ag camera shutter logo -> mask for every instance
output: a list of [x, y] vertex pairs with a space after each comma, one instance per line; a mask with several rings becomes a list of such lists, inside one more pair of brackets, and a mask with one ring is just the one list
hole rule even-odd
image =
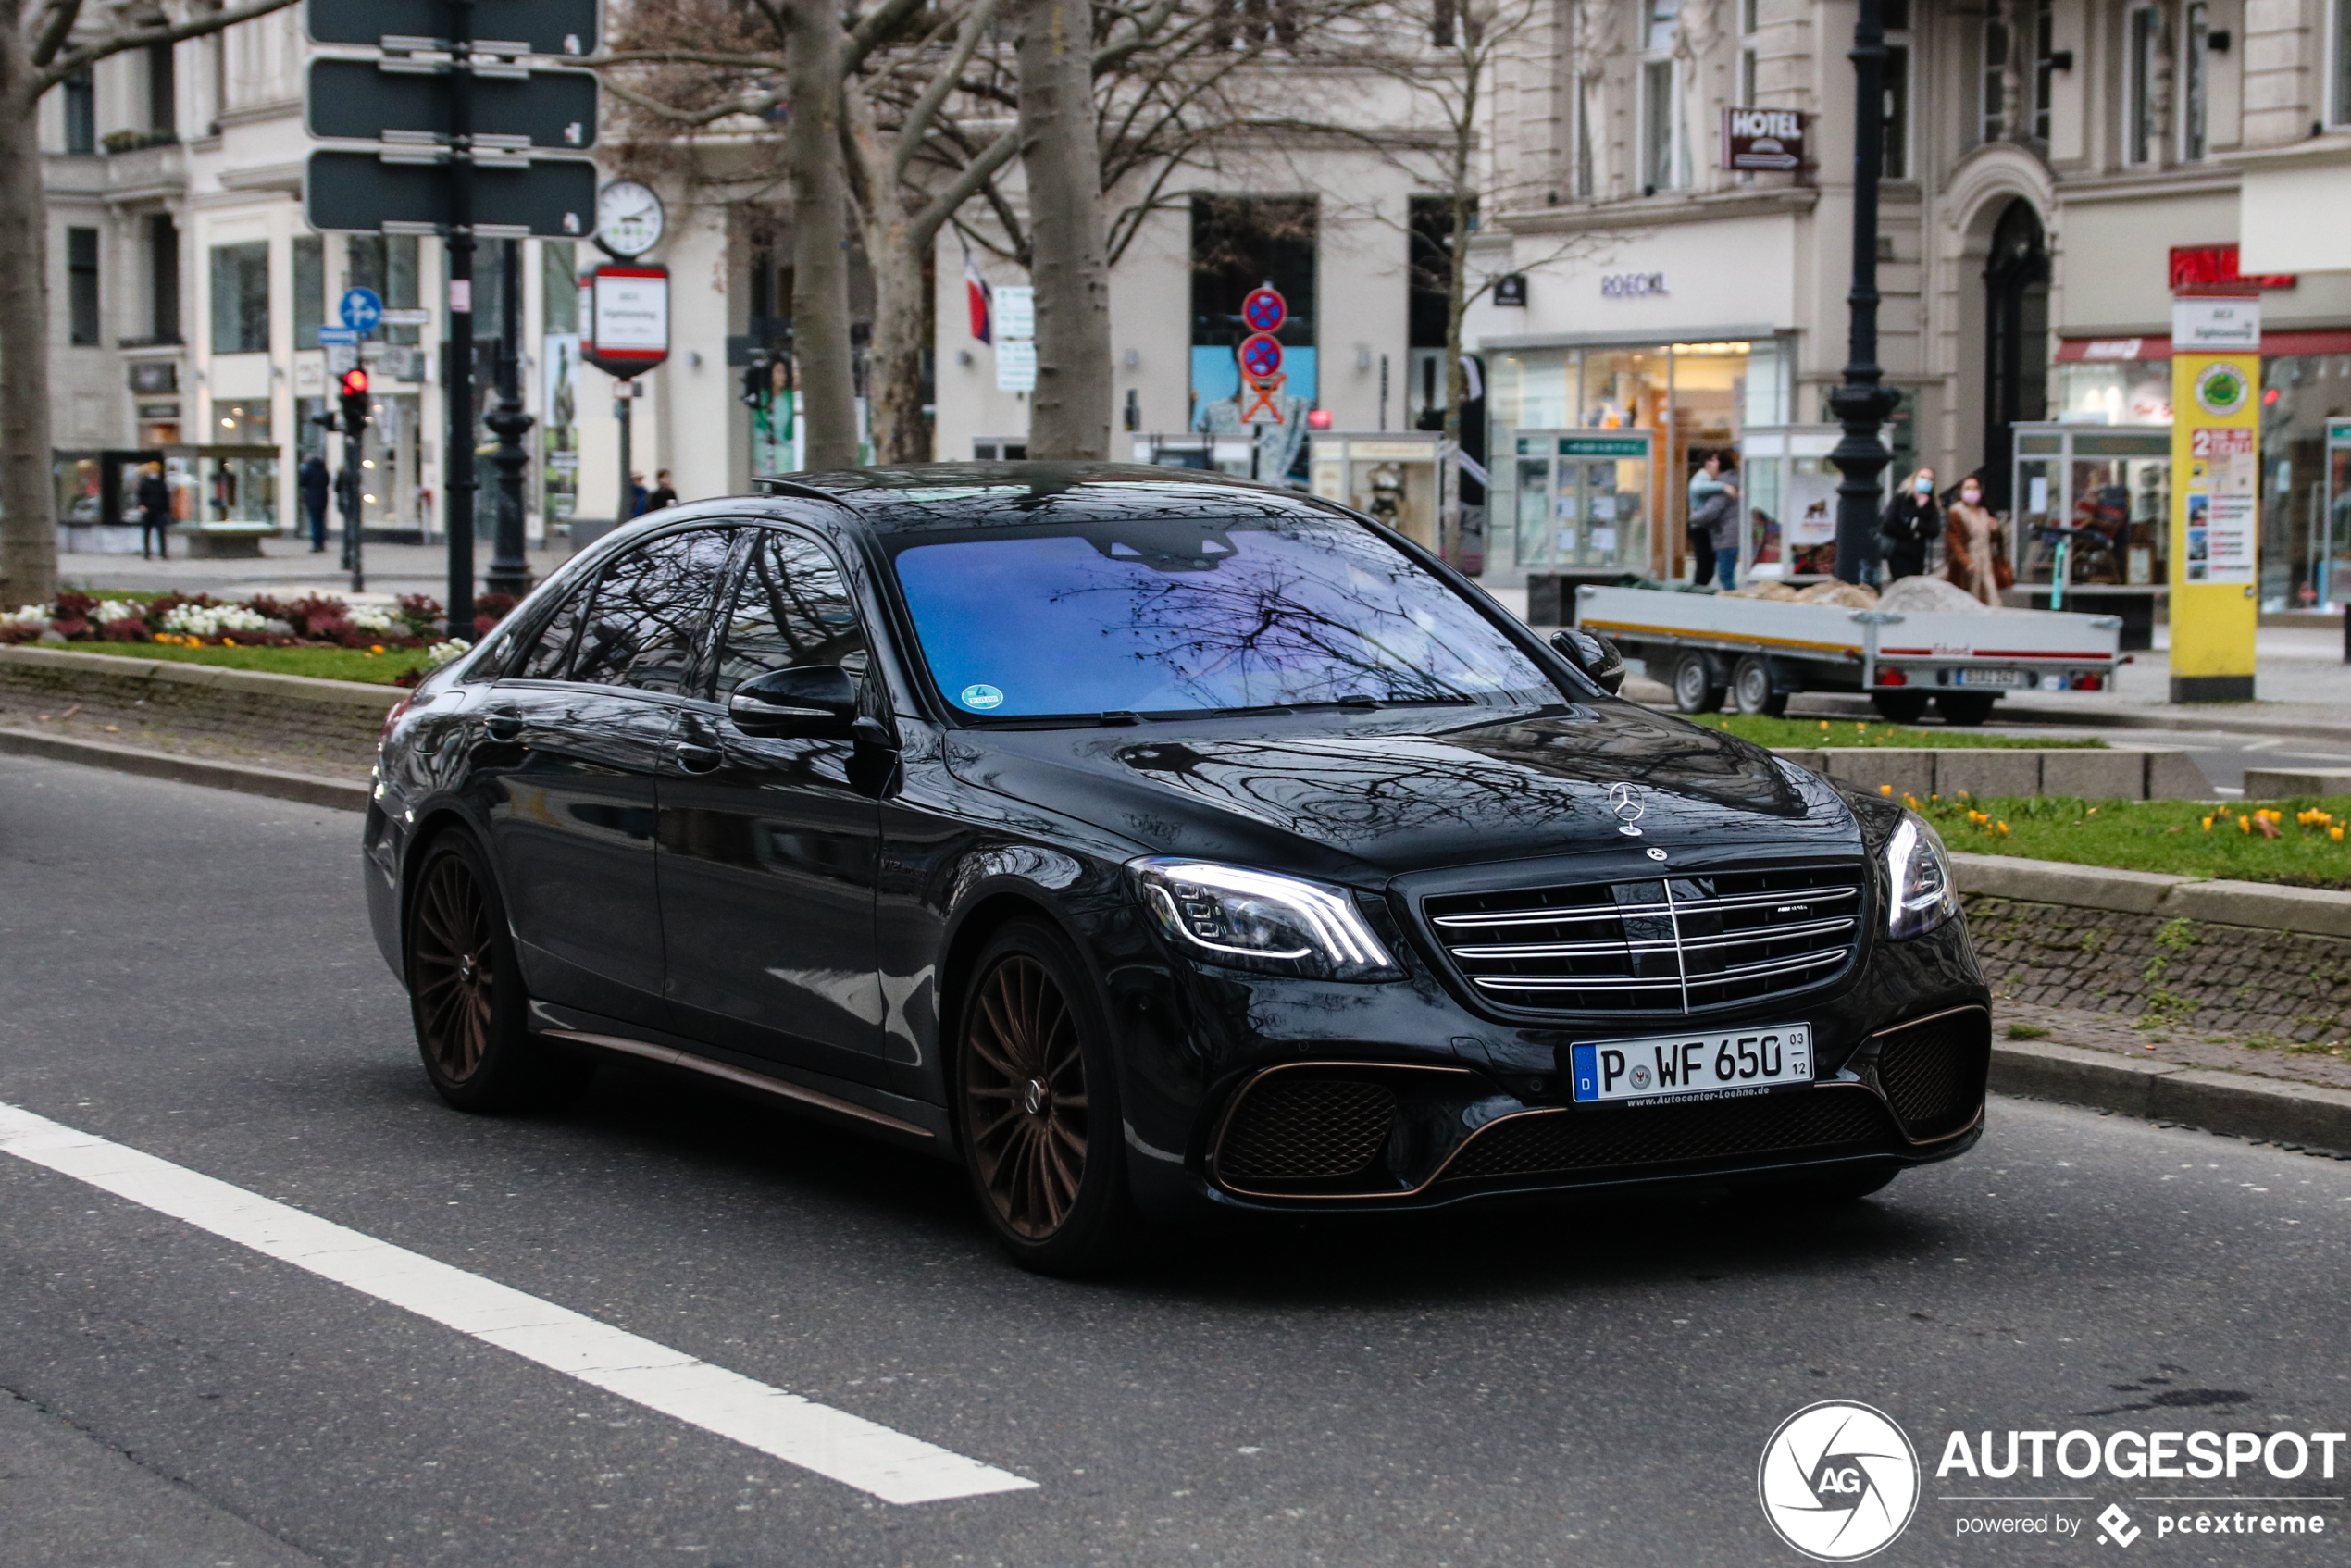
[[1882, 1412], [1857, 1402], [1831, 1400], [1809, 1406], [1786, 1419], [1767, 1442], [1758, 1472], [1759, 1499], [1768, 1522], [1788, 1547], [1815, 1561], [1840, 1562], [1868, 1558], [1894, 1541], [1910, 1523], [1920, 1494], [1920, 1469], [1915, 1451], [1903, 1430]]

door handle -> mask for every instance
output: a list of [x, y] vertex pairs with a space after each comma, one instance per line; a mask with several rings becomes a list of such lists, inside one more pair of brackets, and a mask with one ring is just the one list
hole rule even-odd
[[494, 740], [508, 741], [517, 739], [523, 731], [524, 720], [519, 713], [510, 710], [489, 713], [485, 717], [485, 732]]
[[703, 774], [715, 771], [724, 760], [724, 753], [717, 748], [682, 741], [671, 742], [670, 751], [680, 770], [688, 773]]

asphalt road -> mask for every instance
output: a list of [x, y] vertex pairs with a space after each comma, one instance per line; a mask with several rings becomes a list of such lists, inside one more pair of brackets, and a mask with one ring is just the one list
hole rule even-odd
[[[1757, 1507], [1757, 1460], [1776, 1425], [1815, 1400], [1865, 1400], [1901, 1422], [1930, 1468], [1916, 1519], [1881, 1562], [2083, 1563], [2119, 1556], [2083, 1535], [1954, 1538], [1959, 1516], [2092, 1514], [2114, 1501], [2151, 1523], [2142, 1494], [2261, 1493], [2339, 1500], [2351, 1481], [2009, 1484], [2089, 1501], [1954, 1505], [1942, 1496], [2003, 1489], [1932, 1475], [1948, 1429], [2344, 1429], [2351, 1421], [2343, 1305], [2351, 1277], [2351, 1164], [2039, 1104], [2000, 1101], [1980, 1151], [1825, 1217], [1711, 1195], [1345, 1230], [1168, 1239], [1125, 1278], [1088, 1286], [1034, 1279], [1000, 1262], [952, 1173], [648, 1071], [613, 1070], [569, 1110], [510, 1121], [466, 1119], [439, 1106], [415, 1062], [403, 999], [371, 949], [359, 903], [355, 816], [19, 758], [0, 762], [0, 1099], [1038, 1482], [1034, 1490], [892, 1506], [18, 1157], [0, 1157], [0, 1565], [691, 1564], [1796, 1564]], [[2213, 1505], [2322, 1514], [2323, 1537], [2138, 1537], [2127, 1562], [2340, 1563], [2351, 1510], [2320, 1501]]]

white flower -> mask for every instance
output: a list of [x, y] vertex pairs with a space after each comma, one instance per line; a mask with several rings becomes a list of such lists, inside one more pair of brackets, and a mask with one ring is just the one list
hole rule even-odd
[[53, 605], [26, 604], [14, 612], [0, 616], [0, 625], [45, 628], [55, 616]]
[[452, 638], [430, 645], [427, 651], [428, 667], [437, 668], [460, 657], [470, 651], [472, 645], [467, 640]]
[[379, 633], [391, 632], [395, 629], [395, 619], [381, 610], [363, 607], [353, 607], [345, 610], [344, 618], [356, 628]]
[[202, 638], [216, 637], [226, 631], [265, 631], [267, 626], [267, 618], [246, 606], [182, 604], [173, 607], [165, 616], [164, 628], [168, 631]]
[[101, 627], [126, 619], [143, 620], [143, 607], [135, 603], [123, 601], [102, 601], [89, 616], [90, 622]]

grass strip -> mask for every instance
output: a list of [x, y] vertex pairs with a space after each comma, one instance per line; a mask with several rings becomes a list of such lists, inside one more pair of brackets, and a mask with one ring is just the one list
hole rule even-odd
[[[2194, 802], [2086, 801], [2063, 795], [1976, 800], [1931, 800], [1918, 804], [1954, 851], [2000, 854], [2126, 870], [2351, 890], [2351, 796], [2216, 806]], [[2257, 813], [2266, 816], [2275, 838], [2264, 833]]]
[[2105, 749], [2108, 743], [2098, 739], [2060, 739], [1955, 728], [1922, 729], [1873, 721], [1785, 718], [1740, 715], [1687, 716], [1693, 722], [1776, 749], [1864, 747], [1957, 749]]
[[363, 649], [214, 646], [189, 647], [170, 644], [103, 641], [81, 641], [61, 645], [64, 651], [202, 665], [372, 684], [393, 685], [403, 674], [426, 667], [426, 652], [421, 649], [390, 649], [379, 655]]

